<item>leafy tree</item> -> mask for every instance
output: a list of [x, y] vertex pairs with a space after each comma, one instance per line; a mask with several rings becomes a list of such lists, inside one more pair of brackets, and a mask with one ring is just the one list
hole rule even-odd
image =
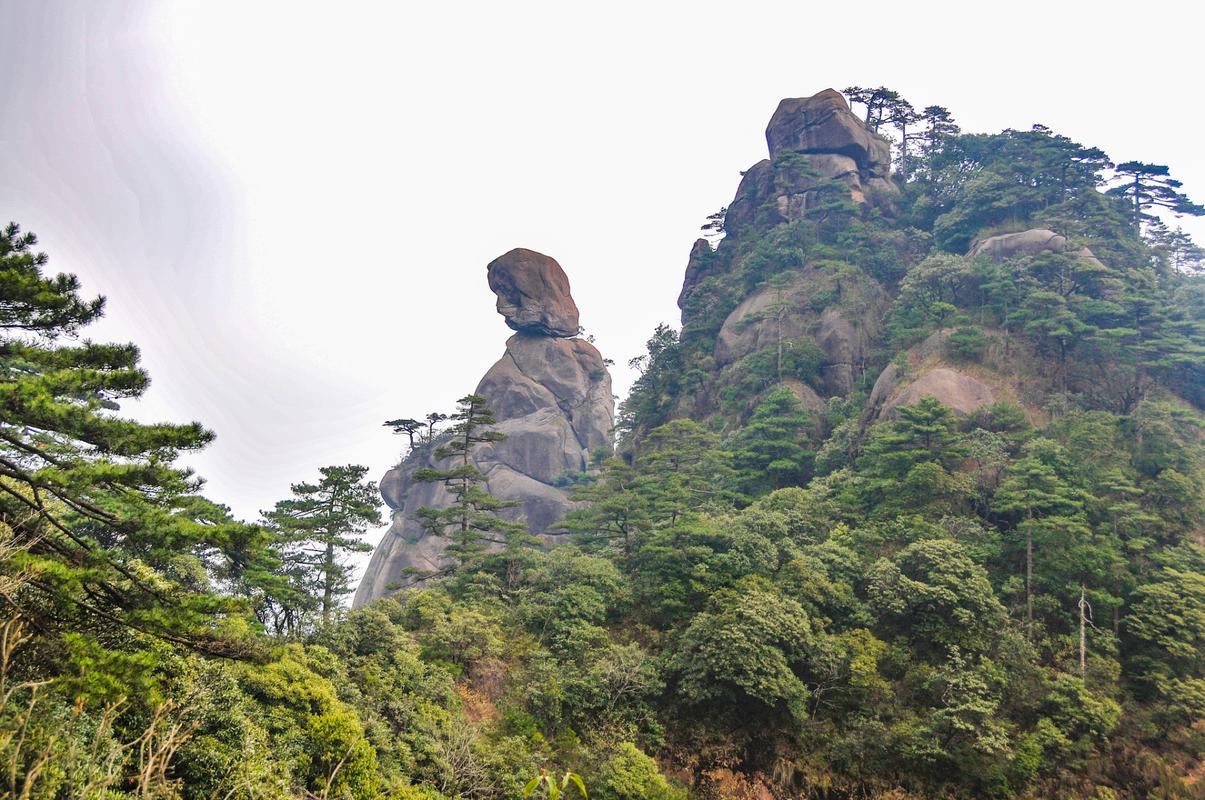
[[912, 642], [930, 654], [942, 653], [948, 647], [959, 647], [969, 652], [987, 652], [991, 650], [1005, 620], [1005, 613], [994, 592], [985, 570], [968, 558], [959, 544], [948, 540], [926, 540], [912, 544], [902, 550], [892, 559], [881, 559], [869, 571], [870, 603], [888, 633], [907, 631]]
[[621, 433], [621, 439], [630, 439], [635, 436], [638, 426], [653, 427], [666, 421], [666, 417], [681, 385], [683, 365], [679, 337], [677, 331], [665, 324], [657, 325], [653, 337], [648, 340], [646, 355], [635, 357], [629, 361], [629, 366], [640, 373], [634, 382], [628, 398], [620, 404], [617, 428]]
[[593, 797], [597, 800], [686, 800], [686, 791], [671, 786], [659, 772], [655, 761], [630, 742], [622, 742], [597, 768], [597, 777], [588, 781], [593, 788]]
[[692, 420], [684, 419], [673, 421], [651, 431], [642, 443], [645, 450], [637, 458], [637, 469], [643, 474], [657, 477], [646, 484], [650, 515], [655, 523], [674, 525], [685, 517], [708, 507], [719, 509], [730, 507], [737, 497], [734, 491], [735, 475], [731, 462], [731, 454], [719, 448], [719, 438]]
[[590, 550], [617, 545], [624, 557], [630, 556], [638, 546], [651, 523], [648, 501], [648, 476], [639, 472], [621, 458], [613, 457], [604, 462], [598, 475], [591, 481], [574, 489], [573, 498], [587, 505], [570, 511], [563, 522], [564, 529], [576, 535], [583, 547]]
[[1038, 438], [1026, 444], [1021, 459], [1008, 468], [1005, 480], [996, 495], [995, 510], [1014, 519], [1024, 538], [1025, 607], [1027, 627], [1032, 632], [1034, 616], [1034, 550], [1035, 536], [1051, 539], [1070, 537], [1083, 538], [1089, 535], [1084, 514], [1085, 495], [1070, 479], [1071, 468], [1061, 447], [1048, 439]]
[[898, 419], [880, 424], [874, 428], [856, 467], [858, 473], [867, 479], [858, 488], [860, 507], [874, 509], [877, 514], [889, 515], [902, 510], [923, 510], [938, 515], [957, 510], [973, 495], [973, 486], [968, 476], [954, 470], [965, 454], [952, 409], [932, 397], [924, 397], [914, 405], [895, 408]]
[[859, 103], [865, 106], [865, 123], [873, 130], [877, 132], [879, 128], [888, 118], [893, 106], [902, 101], [898, 93], [885, 87], [866, 88], [852, 86], [842, 90], [851, 103]]
[[707, 611], [697, 615], [683, 633], [670, 666], [678, 675], [679, 691], [686, 702], [716, 704], [738, 714], [755, 714], [759, 708], [784, 710], [797, 719], [806, 719], [808, 691], [798, 672], [813, 637], [812, 628], [806, 613], [799, 604], [759, 582], [751, 580], [743, 584], [740, 591], [722, 591], [713, 598]]
[[[312, 607], [319, 611], [323, 627], [329, 626], [342, 598], [353, 591], [351, 580], [354, 569], [344, 560], [349, 553], [371, 552], [373, 547], [360, 539], [369, 527], [381, 525], [379, 490], [375, 483], [362, 480], [369, 468], [359, 465], [322, 467], [318, 483], [303, 482], [291, 485], [292, 497], [277, 502], [272, 510], [263, 513], [264, 521], [274, 533], [274, 548], [278, 553], [282, 569], [289, 578], [293, 592], [278, 601], [281, 628], [294, 635], [301, 629], [305, 611]], [[301, 607], [293, 605], [299, 599]]]
[[1165, 699], [1175, 715], [1187, 719], [1198, 719], [1205, 711], [1205, 549], [1195, 543], [1187, 543], [1163, 553], [1157, 558], [1160, 567], [1153, 580], [1139, 588], [1134, 594], [1134, 606], [1125, 623], [1136, 675], [1146, 692], [1155, 693]]
[[906, 179], [910, 176], [912, 168], [909, 159], [909, 147], [913, 139], [917, 138], [917, 133], [909, 134], [909, 129], [924, 119], [923, 114], [916, 111], [911, 103], [901, 97], [888, 104], [887, 121], [900, 132], [899, 159], [899, 171]]
[[416, 443], [415, 436], [419, 435], [419, 442], [423, 442], [422, 433], [426, 425], [423, 421], [410, 418], [398, 418], [400, 419], [389, 420], [383, 423], [383, 425], [392, 429], [395, 434], [403, 434], [407, 436], [409, 447], [413, 449]]

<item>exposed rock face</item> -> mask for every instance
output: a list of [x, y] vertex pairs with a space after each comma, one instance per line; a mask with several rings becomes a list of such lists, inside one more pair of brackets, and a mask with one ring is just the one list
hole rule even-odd
[[713, 257], [713, 251], [709, 242], [703, 238], [699, 238], [693, 245], [687, 267], [683, 286], [678, 298], [678, 307], [682, 308], [687, 296], [705, 273]]
[[756, 291], [739, 304], [727, 318], [717, 336], [715, 353], [716, 365], [722, 368], [764, 348], [777, 347], [780, 340], [787, 343], [804, 340], [814, 343], [825, 355], [819, 387], [826, 396], [848, 395], [867, 360], [870, 346], [878, 335], [886, 305], [886, 294], [875, 280], [860, 273], [839, 280], [830, 273], [814, 268], [808, 268], [783, 288], [765, 287]]
[[[846, 184], [855, 203], [868, 203], [888, 214], [894, 213], [894, 198], [900, 191], [890, 179], [890, 142], [872, 131], [851, 112], [841, 93], [829, 88], [811, 97], [782, 99], [766, 130], [770, 158], [758, 162], [746, 170], [724, 218], [726, 236], [737, 240], [749, 232], [764, 231], [781, 224], [799, 221], [819, 200], [818, 181], [833, 180]], [[692, 251], [678, 305], [686, 312], [690, 293], [704, 280], [715, 273], [717, 260], [701, 252], [698, 241]], [[803, 157], [789, 159], [777, 157], [793, 153]]]
[[967, 253], [969, 257], [983, 256], [997, 261], [1014, 258], [1036, 255], [1043, 252], [1050, 252], [1068, 254], [1089, 260], [1099, 264], [1100, 262], [1088, 247], [1075, 247], [1063, 236], [1047, 229], [1031, 229], [1025, 231], [994, 236], [976, 242]]
[[913, 405], [925, 397], [933, 397], [960, 413], [967, 414], [978, 408], [995, 402], [996, 397], [992, 387], [970, 375], [950, 367], [936, 367], [908, 384], [886, 401], [883, 410], [888, 411], [895, 407]]
[[507, 325], [515, 330], [547, 336], [573, 337], [580, 331], [578, 309], [570, 293], [568, 278], [556, 260], [543, 254], [523, 248], [517, 248], [492, 261], [487, 268], [489, 286], [497, 296], [497, 311], [505, 317]]
[[857, 168], [877, 177], [887, 177], [890, 169], [890, 146], [887, 140], [867, 128], [850, 110], [842, 94], [831, 88], [805, 98], [788, 98], [781, 101], [765, 130], [771, 158], [783, 150], [844, 156], [856, 162]]
[[868, 399], [865, 419], [867, 423], [892, 416], [895, 408], [914, 404], [925, 397], [933, 397], [961, 414], [970, 414], [981, 407], [1004, 401], [1022, 407], [1034, 422], [1039, 418], [1041, 404], [1052, 389], [1051, 376], [1041, 361], [1020, 342], [1014, 340], [1004, 331], [979, 328], [980, 332], [992, 343], [975, 362], [952, 358], [949, 341], [953, 328], [937, 330], [906, 351], [901, 362], [889, 364], [879, 375]]
[[[586, 470], [592, 450], [611, 447], [614, 408], [610, 376], [596, 347], [581, 339], [562, 338], [569, 329], [577, 331], [577, 311], [563, 272], [554, 260], [533, 251], [515, 250], [489, 264], [490, 285], [499, 295], [499, 313], [519, 320], [521, 329], [506, 342], [506, 351], [479, 382], [475, 393], [485, 397], [499, 422], [494, 429], [508, 435], [505, 441], [478, 446], [472, 460], [486, 477], [488, 491], [501, 499], [520, 501], [519, 506], [505, 513], [511, 518], [526, 521], [532, 533], [544, 534], [571, 506], [566, 493], [552, 484], [562, 475]], [[411, 454], [401, 465], [387, 472], [380, 482], [382, 496], [393, 513], [393, 523], [376, 549], [353, 601], [359, 607], [405, 583], [408, 569], [424, 571], [440, 568], [447, 540], [429, 535], [420, 526], [417, 511], [424, 507], [446, 507], [453, 500], [442, 484], [413, 482], [413, 472], [425, 467], [446, 468], [428, 447]]]

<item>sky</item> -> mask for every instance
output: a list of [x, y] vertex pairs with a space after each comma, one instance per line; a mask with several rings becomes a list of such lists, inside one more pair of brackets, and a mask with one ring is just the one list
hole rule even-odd
[[[458, 3], [128, 0], [0, 0], [0, 216], [36, 233], [53, 270], [79, 274], [86, 292], [108, 297], [107, 316], [87, 333], [92, 339], [136, 342], [153, 380], [148, 394], [122, 410], [142, 420], [200, 421], [217, 433], [215, 444], [186, 461], [208, 480], [206, 494], [251, 519], [328, 464], [364, 463], [376, 477], [397, 461], [401, 445], [381, 421], [452, 408], [502, 353], [508, 333], [486, 284], [485, 264], [515, 246], [556, 257], [569, 275], [585, 328], [614, 367], [616, 392], [623, 397], [635, 375], [627, 366], [659, 322], [677, 323], [676, 300], [689, 251], [706, 216], [731, 201], [741, 171], [766, 156], [764, 127], [780, 99], [851, 85], [888, 85], [919, 106], [944, 104], [967, 132], [1042, 124], [1114, 157], [1166, 163], [1193, 199], [1205, 201], [1205, 161], [1199, 156], [1204, 107], [1191, 98], [1203, 66], [1195, 4], [1084, 2], [1013, 2], [987, 7], [965, 2], [857, 3], [752, 2]], [[1205, 221], [1188, 220], [1183, 227], [1205, 243]]]

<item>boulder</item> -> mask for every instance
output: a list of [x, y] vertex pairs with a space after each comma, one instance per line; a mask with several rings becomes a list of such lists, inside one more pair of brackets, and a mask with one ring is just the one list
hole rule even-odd
[[873, 132], [851, 112], [843, 96], [833, 89], [828, 89], [810, 97], [782, 99], [765, 132], [771, 158], [784, 150], [845, 156], [853, 160], [859, 169], [875, 177], [888, 177], [890, 169], [890, 144], [886, 139]]
[[982, 407], [998, 402], [1004, 402], [1021, 407], [1035, 425], [1041, 418], [1041, 407], [1054, 387], [1050, 366], [1022, 342], [1010, 339], [1007, 332], [988, 328], [978, 328], [992, 343], [974, 362], [952, 357], [949, 341], [956, 328], [945, 328], [936, 331], [902, 353], [900, 358], [885, 367], [877, 379], [867, 401], [864, 422], [868, 424], [894, 415], [894, 409], [915, 403], [927, 396], [932, 396], [961, 414], [969, 414]]
[[[592, 344], [581, 339], [555, 338], [539, 327], [517, 331], [507, 342], [504, 353], [479, 382], [475, 393], [485, 397], [498, 422], [493, 429], [508, 435], [504, 441], [480, 445], [473, 451], [473, 463], [484, 473], [487, 491], [501, 499], [517, 501], [518, 505], [504, 512], [508, 518], [525, 522], [534, 534], [547, 534], [572, 506], [567, 494], [555, 485], [562, 476], [587, 470], [592, 451], [611, 448], [614, 408], [610, 376], [603, 358]], [[380, 482], [382, 495], [392, 512], [392, 524], [373, 553], [353, 603], [360, 606], [408, 582], [411, 571], [432, 571], [442, 566], [447, 540], [424, 532], [417, 513], [422, 507], [444, 508], [454, 501], [442, 484], [413, 481], [415, 471], [427, 467], [446, 469], [452, 464], [436, 457], [433, 444], [417, 448], [400, 465], [387, 472]], [[559, 305], [573, 309], [573, 324], [576, 331], [577, 313], [565, 281], [565, 295]], [[494, 265], [520, 251], [513, 251], [490, 265], [490, 278], [494, 287]], [[502, 295], [499, 291], [499, 312], [513, 314], [509, 303], [504, 311]], [[500, 275], [516, 274], [508, 266]]]
[[552, 337], [573, 337], [580, 331], [579, 312], [570, 292], [568, 279], [560, 265], [552, 258], [529, 249], [517, 248], [490, 262], [487, 269], [489, 287], [497, 296], [497, 311], [504, 316], [508, 326], [517, 331]]
[[1073, 245], [1063, 236], [1047, 229], [1030, 229], [1025, 231], [992, 236], [975, 242], [967, 254], [972, 258], [982, 256], [996, 261], [1036, 255], [1045, 252], [1069, 254], [1101, 264], [1092, 251], [1086, 247]]

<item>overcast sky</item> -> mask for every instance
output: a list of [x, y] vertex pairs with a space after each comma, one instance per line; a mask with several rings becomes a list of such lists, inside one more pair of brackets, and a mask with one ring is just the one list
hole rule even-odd
[[[659, 321], [677, 322], [676, 299], [690, 246], [707, 214], [730, 202], [741, 171], [766, 155], [764, 128], [779, 99], [855, 84], [891, 86], [918, 106], [945, 104], [967, 131], [991, 131], [1040, 123], [1122, 160], [1166, 162], [1196, 200], [1205, 200], [1202, 105], [1192, 96], [1203, 69], [1199, 23], [1190, 3], [1008, 2], [908, 3], [484, 3], [0, 0], [0, 216], [38, 234], [54, 270], [76, 272], [89, 292], [108, 296], [108, 315], [89, 335], [140, 344], [154, 384], [143, 402], [126, 410], [144, 419], [199, 420], [217, 432], [216, 444], [190, 462], [208, 479], [208, 495], [251, 518], [326, 464], [361, 462], [377, 477], [396, 460], [401, 442], [380, 425], [384, 419], [450, 408], [501, 353], [508, 333], [486, 284], [485, 264], [515, 246], [534, 248], [558, 259], [569, 275], [585, 328], [616, 367], [616, 391], [625, 394], [632, 376], [624, 367]], [[1205, 242], [1205, 224], [1184, 225]]]

